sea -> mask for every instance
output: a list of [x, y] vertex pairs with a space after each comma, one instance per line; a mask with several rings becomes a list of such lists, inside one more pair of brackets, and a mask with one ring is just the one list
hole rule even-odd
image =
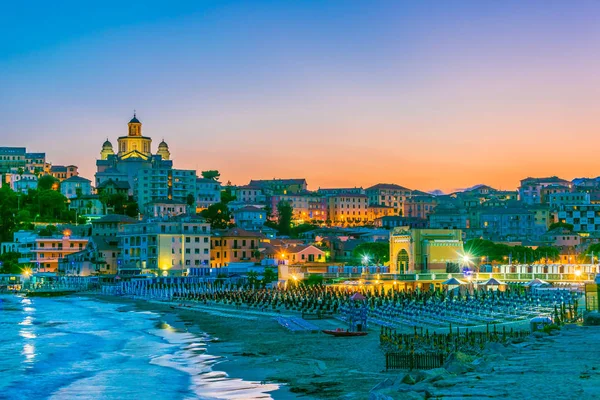
[[210, 337], [201, 333], [193, 333], [176, 328], [158, 313], [133, 310], [133, 307], [104, 302], [84, 297], [28, 298], [14, 295], [0, 295], [0, 399], [240, 399], [270, 399], [279, 385], [252, 381], [229, 375], [218, 369], [225, 358], [210, 354]]

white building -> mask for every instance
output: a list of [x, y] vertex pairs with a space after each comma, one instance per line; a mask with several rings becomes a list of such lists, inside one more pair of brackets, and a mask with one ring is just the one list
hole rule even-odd
[[60, 184], [60, 190], [63, 195], [69, 199], [74, 198], [78, 196], [87, 196], [92, 194], [91, 181], [85, 178], [78, 176], [73, 176], [64, 180]]
[[172, 275], [177, 276], [188, 275], [192, 269], [210, 266], [210, 225], [201, 218], [184, 215], [164, 221], [152, 221], [141, 223], [123, 225], [122, 230], [119, 234], [121, 249], [121, 261], [118, 268], [120, 274], [130, 274], [151, 273], [164, 276]]
[[247, 206], [240, 208], [233, 211], [234, 220], [237, 227], [248, 230], [257, 230], [261, 228], [264, 224], [266, 220], [267, 214], [265, 210], [261, 208], [252, 206]]
[[27, 193], [31, 189], [37, 189], [38, 181], [38, 177], [32, 173], [26, 172], [20, 174], [16, 171], [12, 170], [11, 173], [6, 174], [5, 181], [9, 184], [11, 189], [16, 192], [21, 193]]

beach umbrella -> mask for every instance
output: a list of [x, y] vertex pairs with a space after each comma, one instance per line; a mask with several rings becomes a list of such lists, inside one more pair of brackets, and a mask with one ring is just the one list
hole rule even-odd
[[507, 284], [494, 278], [491, 278], [489, 279], [481, 284], [481, 285], [488, 286], [498, 286], [505, 285]]
[[546, 286], [550, 286], [550, 283], [547, 282], [537, 278], [534, 279], [524, 284], [526, 285], [523, 286], [529, 287]]
[[463, 285], [466, 283], [455, 278], [454, 277], [452, 278], [447, 280], [442, 283], [442, 285], [452, 286], [456, 286]]
[[355, 301], [359, 301], [366, 300], [366, 297], [360, 293], [356, 292], [350, 298], [350, 300]]

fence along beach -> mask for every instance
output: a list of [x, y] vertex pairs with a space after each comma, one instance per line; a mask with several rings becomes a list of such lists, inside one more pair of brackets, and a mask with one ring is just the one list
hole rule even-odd
[[[207, 281], [200, 278], [158, 278], [154, 280], [124, 282], [114, 286], [103, 286], [102, 293], [151, 301], [180, 311], [187, 316], [207, 313], [226, 319], [225, 324], [258, 321], [263, 330], [279, 332], [271, 343], [271, 349], [253, 341], [252, 346], [287, 354], [289, 346], [308, 347], [314, 350], [314, 358], [307, 360], [309, 365], [323, 358], [324, 349], [335, 351], [334, 361], [326, 362], [327, 372], [315, 367], [318, 375], [328, 383], [330, 389], [335, 387], [326, 377], [338, 376], [340, 384], [330, 392], [339, 394], [354, 386], [340, 372], [348, 361], [347, 354], [362, 353], [361, 364], [370, 366], [364, 372], [376, 380], [385, 378], [385, 369], [425, 369], [440, 367], [454, 351], [466, 351], [467, 347], [482, 349], [489, 342], [506, 343], [529, 335], [529, 319], [535, 316], [543, 315], [566, 320], [578, 317], [578, 295], [567, 290], [535, 291], [513, 284], [504, 291], [491, 291], [467, 293], [437, 291], [427, 292], [354, 288], [338, 286], [299, 286], [264, 288], [226, 282]], [[368, 315], [368, 323], [373, 333], [370, 338], [360, 338], [350, 347], [344, 346], [346, 353], [339, 346], [345, 339], [339, 340], [320, 349], [316, 346], [323, 341], [322, 335], [303, 336], [283, 334], [286, 328], [291, 332], [303, 330], [289, 327], [291, 318], [301, 321], [306, 317], [322, 328], [344, 326], [348, 313], [362, 307]], [[321, 397], [335, 397], [317, 386], [311, 386], [309, 376], [297, 380], [291, 368], [282, 368], [269, 377], [290, 384], [293, 389], [315, 394], [321, 389]], [[364, 300], [352, 302], [351, 297], [358, 292], [364, 296]], [[349, 384], [343, 391], [338, 386]], [[371, 350], [365, 352], [363, 346]]]

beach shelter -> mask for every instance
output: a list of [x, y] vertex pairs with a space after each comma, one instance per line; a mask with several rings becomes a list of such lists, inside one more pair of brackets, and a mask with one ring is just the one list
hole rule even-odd
[[551, 286], [551, 284], [547, 282], [537, 278], [534, 279], [526, 283], [524, 286], [529, 287], [529, 288], [534, 287]]
[[487, 290], [497, 290], [502, 286], [506, 286], [506, 283], [505, 283], [494, 278], [491, 278], [486, 281], [480, 284], [480, 285], [484, 286]]
[[350, 300], [355, 301], [361, 301], [366, 300], [366, 297], [360, 293], [356, 292], [350, 298]]
[[460, 288], [460, 286], [465, 285], [465, 282], [453, 277], [443, 282], [442, 283], [443, 287], [444, 285], [448, 291], [451, 291], [455, 289]]
[[463, 285], [466, 283], [454, 277], [443, 282], [442, 285], [451, 286], [458, 286]]

